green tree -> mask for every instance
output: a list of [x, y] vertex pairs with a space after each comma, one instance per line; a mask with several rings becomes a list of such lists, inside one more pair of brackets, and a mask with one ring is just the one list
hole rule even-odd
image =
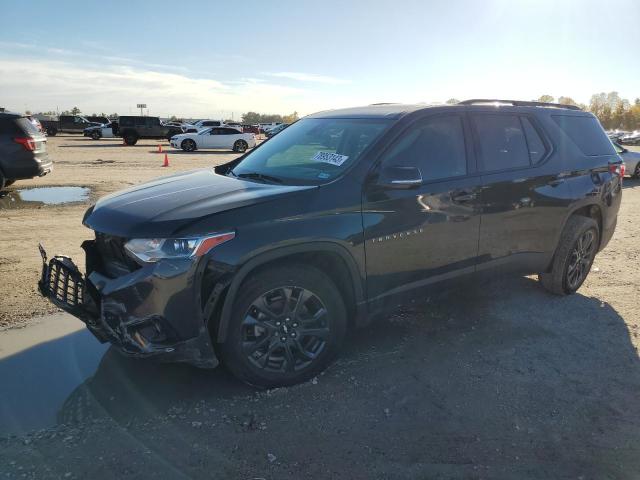
[[454, 98], [449, 98], [445, 103], [447, 104], [454, 105], [459, 103], [460, 101], [458, 99]]
[[558, 99], [558, 103], [564, 105], [571, 105], [578, 106], [578, 103], [570, 97], [566, 96], [560, 96]]
[[78, 115], [82, 112], [81, 111], [77, 106], [74, 106], [70, 113], [72, 114], [70, 115]]
[[291, 114], [283, 116], [283, 122], [286, 123], [290, 124], [293, 123], [299, 119], [299, 116], [297, 111], [295, 111]]
[[553, 96], [546, 94], [544, 94], [539, 97], [537, 101], [539, 102], [546, 103], [553, 103], [555, 99]]

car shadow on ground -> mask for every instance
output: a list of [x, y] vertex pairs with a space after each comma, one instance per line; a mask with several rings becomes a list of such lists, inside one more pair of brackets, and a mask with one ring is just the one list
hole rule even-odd
[[623, 181], [623, 188], [635, 188], [640, 186], [640, 179], [634, 178], [625, 178]]
[[[339, 359], [316, 381], [275, 392], [258, 392], [234, 379], [222, 368], [211, 371], [125, 358], [110, 348], [100, 361], [94, 375], [76, 388], [61, 405], [57, 420], [66, 424], [81, 423], [89, 418], [108, 418], [122, 425], [151, 421], [155, 429], [172, 438], [172, 449], [141, 434], [136, 439], [185, 472], [193, 472], [176, 451], [176, 443], [184, 442], [183, 456], [193, 442], [210, 442], [221, 455], [240, 456], [246, 465], [257, 460], [267, 443], [303, 470], [278, 470], [277, 478], [298, 478], [320, 474], [324, 464], [347, 478], [408, 478], [432, 476], [511, 478], [626, 478], [640, 471], [640, 362], [630, 336], [637, 336], [610, 304], [579, 294], [558, 298], [543, 291], [536, 280], [525, 277], [501, 279], [475, 287], [462, 285], [455, 290], [435, 296], [351, 334]], [[269, 429], [250, 437], [242, 418], [262, 419]], [[218, 426], [203, 433], [192, 427], [203, 423], [202, 412], [214, 414]], [[177, 408], [180, 413], [167, 423], [166, 415]], [[18, 355], [34, 356], [33, 350]]]

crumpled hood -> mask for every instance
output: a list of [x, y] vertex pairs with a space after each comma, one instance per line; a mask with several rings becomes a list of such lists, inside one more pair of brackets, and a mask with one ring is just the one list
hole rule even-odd
[[188, 172], [161, 178], [101, 198], [85, 215], [83, 223], [95, 231], [127, 238], [139, 238], [169, 236], [177, 232], [183, 227], [193, 222], [216, 213], [266, 201], [279, 196], [315, 187], [265, 184], [219, 175], [212, 168]]

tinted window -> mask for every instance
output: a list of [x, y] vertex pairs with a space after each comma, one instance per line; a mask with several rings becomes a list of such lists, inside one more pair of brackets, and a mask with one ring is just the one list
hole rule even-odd
[[11, 117], [1, 118], [0, 116], [0, 134], [19, 135], [23, 133], [16, 124], [19, 119], [15, 117]]
[[236, 135], [240, 133], [238, 130], [230, 128], [224, 128], [223, 130], [225, 134], [232, 135]]
[[472, 116], [479, 139], [481, 161], [484, 171], [493, 171], [528, 166], [530, 165], [529, 152], [519, 117], [515, 115], [497, 115], [487, 114]]
[[36, 126], [26, 117], [16, 118], [15, 123], [19, 130], [20, 130], [26, 134], [32, 135], [40, 133]]
[[224, 134], [224, 129], [220, 128], [212, 128], [211, 131], [211, 135], [219, 135]]
[[597, 119], [591, 116], [580, 116], [556, 115], [552, 117], [562, 130], [585, 155], [591, 156], [616, 154], [611, 143]]
[[538, 132], [527, 117], [521, 117], [521, 121], [523, 126], [526, 137], [527, 145], [531, 162], [532, 164], [536, 164], [544, 158], [546, 152], [546, 148], [544, 143]]
[[412, 127], [400, 138], [386, 155], [383, 161], [383, 166], [409, 166], [418, 167], [424, 181], [435, 180], [463, 175], [467, 173], [466, 157], [463, 126], [461, 118], [456, 115], [435, 117], [422, 122]]
[[133, 118], [129, 117], [121, 117], [119, 120], [120, 127], [121, 126], [131, 126], [135, 123], [133, 123]]

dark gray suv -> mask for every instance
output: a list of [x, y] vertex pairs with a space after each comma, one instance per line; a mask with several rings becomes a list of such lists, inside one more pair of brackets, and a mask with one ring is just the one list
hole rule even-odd
[[52, 169], [52, 163], [46, 151], [46, 143], [47, 139], [25, 116], [16, 113], [0, 112], [0, 190], [20, 179], [27, 179], [48, 174]]

